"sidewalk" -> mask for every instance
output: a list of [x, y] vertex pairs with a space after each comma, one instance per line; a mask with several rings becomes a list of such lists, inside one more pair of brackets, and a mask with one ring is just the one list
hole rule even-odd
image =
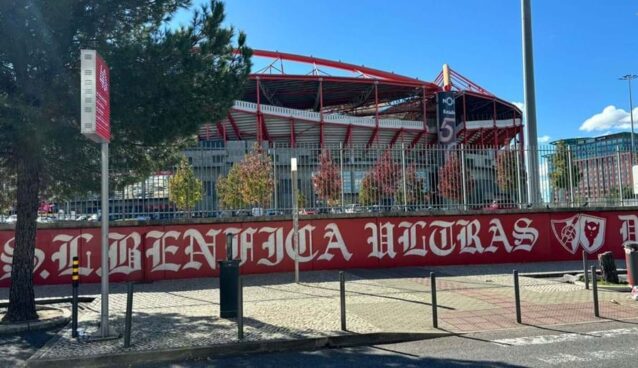
[[[439, 333], [443, 331], [458, 333], [520, 327], [515, 320], [512, 268], [517, 268], [522, 272], [557, 271], [574, 270], [581, 266], [579, 262], [546, 264], [438, 267], [434, 268], [404, 268], [369, 270], [350, 270], [346, 273], [347, 333], [340, 330], [338, 271], [303, 272], [300, 284], [292, 283], [293, 274], [248, 275], [244, 277], [245, 342], [273, 342], [325, 337], [383, 333]], [[122, 339], [93, 343], [78, 342], [70, 337], [70, 328], [63, 329], [58, 336], [33, 356], [31, 362], [126, 353], [138, 353], [234, 344], [238, 343], [236, 321], [219, 318], [219, 295], [218, 280], [213, 278], [159, 282], [136, 285], [131, 348], [124, 350]], [[520, 276], [523, 323], [540, 326], [595, 321], [591, 291], [575, 285], [560, 283], [551, 279], [531, 278]], [[601, 290], [599, 294], [601, 317], [611, 319], [638, 318], [638, 303], [628, 299], [628, 293], [607, 292]], [[80, 327], [89, 335], [97, 333], [100, 304], [97, 284], [81, 288], [81, 295], [96, 294], [96, 299], [85, 307], [80, 316]], [[114, 284], [110, 291], [111, 326], [123, 332], [123, 317], [126, 301], [125, 285]], [[438, 273], [437, 286], [439, 330], [433, 330], [429, 274], [432, 270]], [[38, 297], [63, 295], [70, 290], [59, 287], [37, 288]]]

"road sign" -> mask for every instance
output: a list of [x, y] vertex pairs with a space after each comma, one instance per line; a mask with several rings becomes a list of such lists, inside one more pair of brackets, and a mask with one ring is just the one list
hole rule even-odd
[[110, 84], [109, 69], [107, 64], [95, 50], [81, 50], [81, 133], [97, 143], [104, 143], [110, 141], [110, 103], [109, 92]]

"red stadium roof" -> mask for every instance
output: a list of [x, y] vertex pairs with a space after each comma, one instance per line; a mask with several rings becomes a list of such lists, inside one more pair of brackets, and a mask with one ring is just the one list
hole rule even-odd
[[[300, 143], [317, 144], [394, 144], [400, 142], [411, 145], [436, 143], [436, 93], [445, 90], [456, 91], [457, 121], [460, 127], [457, 137], [458, 142], [469, 144], [504, 145], [522, 131], [521, 110], [501, 99], [449, 68], [449, 84], [445, 87], [442, 73], [432, 83], [372, 68], [312, 57], [262, 50], [253, 50], [253, 56], [271, 61], [250, 76], [241, 100], [236, 101], [227, 118], [215, 125], [207, 124], [201, 130], [199, 139], [247, 140], [266, 141], [292, 145]], [[302, 72], [292, 74], [284, 72], [296, 69]]]

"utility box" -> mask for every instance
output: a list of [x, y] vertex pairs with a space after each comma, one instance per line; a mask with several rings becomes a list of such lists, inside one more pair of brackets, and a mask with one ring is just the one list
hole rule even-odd
[[224, 261], [219, 261], [220, 269], [220, 318], [236, 318], [238, 313], [238, 297], [239, 275], [239, 260], [228, 260]]

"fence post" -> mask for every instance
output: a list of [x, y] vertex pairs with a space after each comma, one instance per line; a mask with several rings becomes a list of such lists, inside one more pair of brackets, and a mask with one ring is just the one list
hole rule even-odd
[[598, 297], [597, 282], [596, 271], [596, 267], [597, 266], [593, 265], [591, 266], [592, 280], [593, 299], [594, 305], [594, 315], [599, 318], [599, 310]]
[[584, 276], [585, 289], [588, 290], [589, 288], [589, 281], [587, 256], [586, 251], [583, 250], [582, 253], [582, 260], [583, 264]]
[[238, 304], [237, 323], [238, 331], [238, 339], [241, 340], [244, 338], [244, 326], [243, 303], [243, 278], [239, 276], [238, 285], [238, 294], [237, 292]]
[[341, 210], [344, 211], [345, 207], [345, 197], [343, 185], [344, 181], [343, 160], [343, 144], [341, 141], [339, 144], [339, 150], [340, 170], [340, 178], [341, 182], [339, 187], [341, 188]]
[[346, 312], [345, 289], [345, 275], [343, 271], [339, 271], [340, 287], [340, 310], [341, 326], [341, 330], [343, 331], [347, 331], [346, 322]]
[[518, 200], [519, 208], [523, 208], [522, 188], [521, 177], [520, 156], [520, 150], [516, 149], [516, 170], [517, 178]]
[[460, 144], [461, 153], [461, 166], [462, 182], [462, 186], [463, 206], [464, 210], [467, 210], [467, 195], [466, 178], [465, 157], [465, 148], [464, 144]]
[[431, 290], [431, 298], [432, 314], [432, 318], [433, 328], [438, 328], [438, 320], [437, 305], [436, 284], [436, 276], [434, 272], [430, 272]]
[[78, 299], [79, 277], [79, 261], [77, 255], [72, 260], [72, 337], [77, 339], [78, 335], [77, 329], [78, 327]]
[[568, 165], [568, 173], [570, 192], [570, 206], [572, 206], [573, 208], [574, 202], [574, 191], [573, 172], [572, 161], [571, 146], [567, 145]]
[[130, 342], [132, 322], [132, 316], [133, 294], [133, 290], [134, 286], [133, 282], [128, 282], [127, 287], [127, 298], [125, 320], [124, 346], [126, 348], [130, 347]]
[[519, 278], [518, 271], [514, 269], [513, 273], [514, 283], [515, 299], [515, 303], [516, 317], [517, 323], [521, 324], [522, 322], [521, 314], [520, 295]]
[[299, 284], [299, 267], [298, 256], [299, 248], [298, 250], [299, 234], [299, 213], [297, 199], [298, 201], [297, 164], [297, 158], [291, 158], [291, 172], [292, 194], [292, 209], [293, 231], [293, 246], [295, 254], [294, 256], [295, 276], [295, 282]]
[[401, 145], [402, 168], [402, 180], [403, 196], [403, 200], [404, 212], [407, 211], [407, 190], [406, 171], [405, 150], [405, 145], [403, 142]]
[[621, 159], [620, 154], [620, 149], [618, 145], [616, 147], [616, 154], [617, 174], [618, 188], [620, 204], [622, 207], [624, 204], [624, 198], [622, 184], [621, 166], [620, 159]]
[[275, 209], [279, 208], [278, 207], [278, 188], [277, 181], [278, 183], [277, 172], [277, 165], [276, 146], [276, 142], [273, 142], [272, 152], [273, 170], [273, 204], [275, 205], [271, 206]]

